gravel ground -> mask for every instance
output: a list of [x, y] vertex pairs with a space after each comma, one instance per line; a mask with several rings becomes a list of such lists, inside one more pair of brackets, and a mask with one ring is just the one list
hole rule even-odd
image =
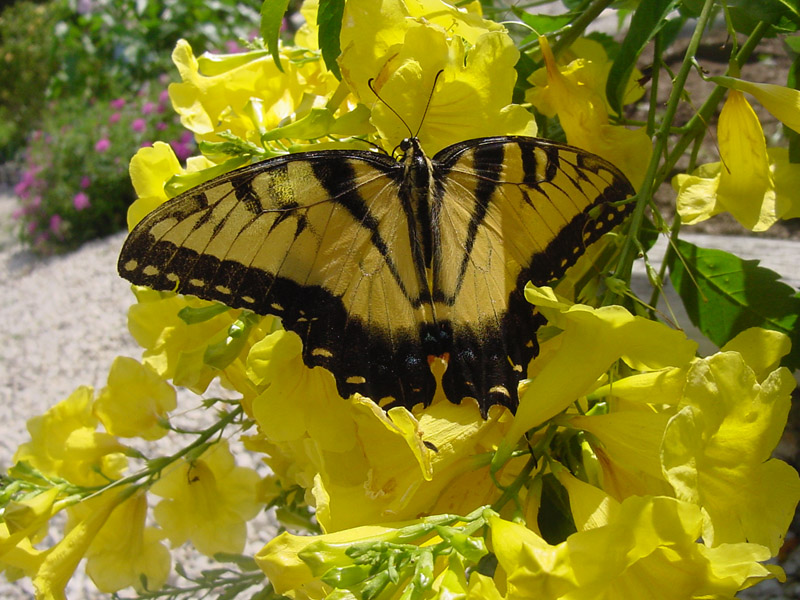
[[[86, 384], [101, 388], [113, 359], [120, 354], [139, 358], [141, 351], [127, 332], [126, 313], [132, 299], [128, 284], [116, 275], [116, 258], [124, 238], [122, 233], [90, 243], [67, 255], [38, 259], [16, 243], [11, 232], [10, 214], [14, 204], [8, 191], [0, 190], [0, 326], [0, 415], [6, 424], [0, 437], [0, 469], [6, 469], [17, 446], [28, 439], [24, 424], [27, 419], [43, 412], [54, 403], [66, 397], [79, 385]], [[800, 550], [795, 549], [782, 564], [795, 583], [782, 586], [774, 582], [766, 582], [740, 595], [751, 600], [779, 600], [800, 597], [797, 580], [800, 569]], [[11, 600], [33, 598], [29, 582], [7, 583], [0, 578], [0, 599]], [[79, 574], [70, 583], [68, 594], [71, 599], [108, 598], [95, 592], [85, 577]], [[248, 552], [256, 549], [274, 532], [274, 526], [263, 513], [254, 524], [258, 535], [248, 545]], [[188, 551], [179, 556], [189, 569], [202, 565], [202, 560]], [[784, 250], [776, 254], [778, 263], [793, 260], [798, 254]], [[781, 271], [780, 265], [765, 263]]]

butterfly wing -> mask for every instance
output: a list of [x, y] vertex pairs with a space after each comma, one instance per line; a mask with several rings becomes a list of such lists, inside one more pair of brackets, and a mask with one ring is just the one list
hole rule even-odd
[[437, 320], [451, 330], [450, 358], [443, 380], [444, 391], [452, 401], [467, 397], [477, 398], [484, 415], [495, 402], [516, 410], [518, 381], [524, 377], [528, 362], [539, 352], [535, 332], [543, 321], [524, 298], [523, 289], [528, 280], [539, 286], [561, 276], [590, 243], [622, 221], [632, 208], [632, 203], [616, 206], [610, 203], [632, 196], [634, 189], [620, 171], [601, 158], [569, 146], [534, 138], [501, 137], [472, 140], [443, 149], [433, 160], [438, 187], [432, 200], [440, 244], [433, 265], [433, 295]]
[[162, 204], [133, 229], [122, 250], [119, 261], [119, 274], [136, 284], [183, 293], [281, 317], [284, 327], [299, 334], [304, 343], [304, 361], [308, 366], [323, 366], [335, 374], [340, 394], [346, 397], [357, 391], [376, 400], [390, 396], [409, 406], [432, 397], [436, 385], [419, 347], [419, 323], [425, 320], [429, 295], [420, 250], [411, 229], [412, 222], [397, 194], [403, 175], [402, 166], [389, 157], [368, 152], [330, 151], [283, 156], [243, 168], [208, 182]]

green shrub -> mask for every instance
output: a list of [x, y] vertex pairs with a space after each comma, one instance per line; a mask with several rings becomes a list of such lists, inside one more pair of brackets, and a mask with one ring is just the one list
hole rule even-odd
[[169, 107], [164, 81], [144, 87], [137, 96], [87, 104], [76, 99], [51, 104], [42, 128], [33, 133], [24, 156], [24, 170], [14, 190], [20, 200], [20, 206], [14, 214], [19, 224], [20, 239], [41, 253], [69, 249], [83, 242], [124, 228], [126, 209], [135, 196], [128, 175], [128, 162], [138, 148], [157, 139], [169, 140], [178, 156], [183, 159], [191, 153], [193, 146], [191, 135], [184, 131]]
[[50, 81], [56, 70], [54, 26], [58, 15], [45, 5], [24, 1], [12, 4], [0, 13], [0, 102], [0, 162], [11, 159], [24, 142], [26, 133], [31, 123], [37, 120], [46, 101], [46, 91]]
[[56, 97], [82, 94], [87, 90], [100, 97], [113, 97], [154, 78], [171, 68], [170, 53], [179, 39], [187, 39], [195, 49], [225, 51], [227, 44], [241, 38], [250, 38], [257, 28], [260, 0], [141, 0], [85, 0], [74, 3], [76, 9], [69, 9], [67, 0], [58, 0], [54, 3], [61, 15], [55, 31], [59, 46], [60, 68], [52, 84], [51, 93]]

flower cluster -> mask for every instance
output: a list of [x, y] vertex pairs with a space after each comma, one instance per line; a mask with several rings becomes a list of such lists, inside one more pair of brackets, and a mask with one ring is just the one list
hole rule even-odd
[[[764, 563], [778, 553], [800, 496], [800, 477], [789, 465], [770, 457], [786, 422], [795, 379], [782, 363], [792, 348], [786, 335], [757, 327], [744, 328], [711, 356], [698, 356], [697, 345], [678, 329], [606, 300], [625, 285], [606, 275], [612, 265], [625, 263], [626, 244], [613, 234], [593, 246], [556, 288], [527, 286], [524, 296], [548, 322], [538, 332], [540, 353], [527, 367], [516, 414], [494, 405], [484, 419], [476, 402], [450, 403], [440, 388], [429, 407], [383, 409], [367, 397], [340, 398], [332, 373], [303, 363], [302, 341], [273, 318], [190, 297], [135, 287], [128, 328], [143, 350], [142, 359], [117, 358], [100, 393], [84, 387], [27, 425], [32, 439], [20, 448], [1, 500], [0, 566], [9, 578], [30, 576], [41, 598], [62, 598], [65, 584], [82, 558], [97, 588], [111, 593], [129, 586], [147, 592], [166, 586], [172, 548], [189, 542], [197, 551], [242, 565], [242, 571], [216, 570], [197, 585], [206, 590], [229, 582], [231, 590], [302, 599], [385, 598], [563, 599], [630, 598], [685, 599], [728, 598], [764, 579], [784, 577], [780, 567]], [[518, 81], [520, 51], [505, 28], [484, 17], [477, 1], [459, 9], [441, 0], [347, 0], [341, 18], [339, 80], [322, 59], [316, 1], [304, 2], [305, 24], [276, 57], [260, 47], [229, 55], [195, 55], [189, 43], [181, 40], [172, 54], [182, 80], [169, 86], [170, 102], [202, 152], [183, 161], [180, 145], [158, 142], [138, 150], [129, 166], [137, 198], [126, 211], [129, 228], [174, 195], [251, 161], [299, 150], [378, 147], [390, 152], [412, 131], [429, 154], [463, 139], [494, 135], [536, 135], [537, 123], [560, 127], [568, 141], [617, 163], [639, 189], [649, 189], [663, 153], [643, 127], [627, 128], [605, 98], [612, 65], [603, 46], [582, 37], [557, 56], [546, 37], [539, 37], [542, 65]], [[204, 395], [216, 379], [232, 398], [201, 401], [219, 411], [215, 422], [203, 430], [175, 426], [176, 386]], [[248, 521], [264, 508], [274, 508], [283, 531], [249, 559], [234, 555], [244, 550]], [[730, 123], [731, 112], [745, 112], [738, 92], [730, 96], [720, 123], [720, 151], [742, 151]], [[57, 543], [40, 550], [43, 526], [61, 510], [68, 513], [67, 534]], [[760, 99], [791, 125], [800, 113], [785, 102], [787, 94], [773, 90]], [[153, 458], [159, 438], [168, 434], [191, 439], [182, 451]], [[732, 186], [717, 167], [714, 209], [738, 211], [723, 200]], [[240, 443], [270, 471], [239, 466], [231, 448]], [[642, 97], [639, 74], [627, 73], [623, 105]], [[774, 169], [757, 183], [780, 188]], [[750, 83], [727, 79], [721, 82], [736, 90]], [[513, 102], [516, 84], [529, 105]], [[749, 165], [754, 186], [761, 164]], [[186, 590], [167, 589], [176, 598]]]

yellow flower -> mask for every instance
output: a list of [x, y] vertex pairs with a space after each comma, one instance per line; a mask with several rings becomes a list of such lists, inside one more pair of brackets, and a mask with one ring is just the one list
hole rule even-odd
[[236, 466], [226, 441], [221, 441], [208, 450], [200, 457], [190, 462], [183, 461], [161, 477], [151, 488], [152, 493], [165, 498], [154, 508], [154, 516], [174, 546], [189, 540], [201, 552], [210, 556], [218, 552], [240, 553], [243, 549], [246, 537], [246, 522], [257, 514], [261, 507], [256, 498], [256, 487], [260, 479], [255, 470]]
[[[174, 385], [187, 387], [196, 393], [203, 393], [211, 381], [217, 376], [239, 382], [244, 381], [244, 361], [251, 344], [262, 338], [272, 323], [272, 317], [262, 318], [260, 323], [250, 328], [237, 353], [223, 369], [210, 365], [208, 359], [209, 349], [229, 341], [231, 328], [242, 315], [242, 311], [223, 308], [202, 321], [187, 323], [178, 315], [181, 310], [213, 310], [221, 305], [189, 296], [170, 295], [141, 287], [133, 287], [138, 302], [130, 307], [128, 315], [128, 327], [135, 340], [144, 348], [143, 363], [154, 370], [163, 380], [171, 379]], [[247, 391], [238, 386], [242, 394]]]
[[508, 414], [500, 410], [492, 411], [488, 420], [482, 420], [476, 403], [454, 405], [443, 399], [414, 415], [402, 407], [385, 412], [370, 400], [359, 396], [346, 400], [338, 395], [332, 375], [321, 368], [309, 369], [302, 363], [300, 339], [294, 333], [277, 331], [254, 345], [247, 360], [248, 376], [262, 391], [253, 401], [253, 415], [272, 450], [267, 461], [283, 480], [308, 488], [312, 484], [318, 520], [325, 531], [335, 531], [367, 523], [387, 522], [433, 512], [467, 513], [478, 506], [495, 501], [498, 492], [485, 463], [479, 465], [474, 456], [493, 450], [508, 425]]
[[82, 385], [66, 399], [47, 410], [43, 415], [28, 420], [27, 425], [32, 441], [21, 445], [15, 454], [14, 461], [24, 461], [48, 476], [65, 479], [76, 485], [89, 486], [105, 485], [111, 479], [117, 478], [128, 463], [123, 454], [125, 448], [111, 435], [96, 430], [99, 420], [92, 414], [93, 400], [93, 389]]
[[[604, 47], [597, 41], [589, 38], [581, 37], [574, 41], [569, 47], [564, 49], [557, 59], [562, 74], [572, 80], [580, 87], [585, 87], [593, 91], [604, 103], [607, 114], [612, 112], [606, 97], [606, 88], [609, 72], [613, 63], [609, 58]], [[638, 101], [643, 95], [645, 90], [638, 80], [643, 76], [637, 68], [631, 72], [621, 104], [625, 105]], [[543, 68], [536, 71], [529, 77], [529, 81], [535, 86], [530, 93], [532, 98], [536, 98], [547, 85], [547, 68]], [[558, 112], [556, 106], [550, 105], [546, 113], [551, 114]], [[546, 94], [542, 94], [541, 101], [547, 107], [548, 98]]]
[[673, 181], [673, 186], [678, 192], [678, 210], [684, 222], [693, 224], [725, 211], [729, 212], [744, 226], [754, 231], [765, 231], [778, 220], [800, 217], [800, 203], [796, 199], [796, 191], [800, 185], [800, 166], [790, 162], [787, 148], [767, 148], [760, 122], [742, 92], [750, 93], [778, 119], [795, 130], [800, 127], [800, 92], [783, 86], [755, 83], [729, 77], [712, 77], [713, 81], [729, 87], [730, 91], [719, 118], [718, 134], [721, 162], [702, 165], [693, 173], [677, 175]]
[[546, 86], [539, 76], [533, 78], [534, 87], [527, 92], [526, 99], [547, 117], [558, 116], [569, 143], [600, 156], [615, 164], [630, 180], [635, 188], [640, 185], [646, 172], [652, 150], [652, 143], [643, 128], [633, 130], [609, 124], [605, 94], [595, 88], [596, 83], [588, 86], [585, 74], [586, 59], [577, 59], [562, 69], [558, 66], [546, 38], [539, 38], [546, 67]]
[[169, 198], [163, 187], [172, 176], [184, 172], [170, 145], [163, 142], [157, 141], [150, 147], [140, 148], [131, 160], [129, 170], [132, 183], [138, 197], [129, 207], [127, 215], [127, 223], [130, 230], [145, 216]]
[[3, 521], [0, 525], [0, 571], [5, 569], [7, 578], [11, 580], [24, 576], [33, 577], [44, 559], [43, 551], [33, 549], [32, 544], [38, 542], [47, 535], [49, 519], [66, 506], [69, 501], [58, 501], [61, 490], [56, 486], [29, 498], [8, 502], [3, 511]]
[[[383, 140], [384, 149], [391, 150], [404, 138], [417, 132], [423, 146], [431, 154], [450, 144], [470, 138], [505, 134], [536, 135], [534, 118], [523, 107], [510, 104], [516, 73], [514, 69], [519, 54], [511, 39], [499, 25], [483, 20], [478, 16], [437, 1], [403, 3], [398, 0], [381, 3], [356, 0], [347, 3], [341, 38], [343, 51], [339, 61], [344, 79], [362, 102], [374, 105], [371, 119]], [[379, 103], [366, 83], [374, 79], [373, 85], [384, 101]], [[400, 114], [402, 121], [393, 113], [392, 108]]]
[[67, 600], [63, 590], [97, 534], [106, 522], [114, 508], [123, 500], [127, 490], [117, 493], [107, 493], [97, 498], [86, 518], [78, 521], [61, 541], [42, 554], [44, 558], [33, 581], [36, 592], [36, 598], [40, 600]]
[[770, 456], [782, 433], [790, 405], [790, 394], [796, 382], [786, 368], [778, 368], [760, 382], [738, 353], [726, 352], [695, 362], [688, 373], [681, 410], [670, 422], [665, 433], [662, 456], [665, 473], [679, 499], [698, 504], [703, 508], [704, 519], [703, 538], [708, 545], [715, 546], [727, 542], [749, 541], [768, 547], [773, 554], [777, 553], [800, 498], [800, 478], [792, 467]]
[[[141, 576], [146, 576], [148, 590], [156, 590], [163, 586], [169, 573], [171, 558], [169, 551], [161, 542], [163, 535], [159, 530], [145, 526], [147, 500], [144, 491], [140, 490], [117, 506], [91, 543], [86, 555], [87, 559], [86, 572], [100, 591], [110, 593], [132, 586], [139, 592], [143, 591]], [[93, 503], [85, 503], [70, 509], [72, 519], [88, 519], [96, 508]]]
[[[539, 371], [522, 394], [515, 419], [495, 459], [495, 464], [501, 464], [510, 454], [511, 450], [523, 433], [557, 415], [580, 397], [588, 393], [613, 362], [621, 358], [634, 369], [648, 371], [687, 364], [695, 353], [696, 343], [688, 340], [682, 332], [672, 330], [662, 324], [632, 315], [620, 306], [608, 306], [596, 309], [581, 304], [571, 305], [560, 301], [549, 287], [538, 288], [529, 285], [526, 289], [526, 298], [541, 310], [550, 324], [563, 330], [562, 334], [552, 341], [559, 344], [557, 351], [541, 355], [530, 367]], [[577, 364], [582, 366], [578, 371], [573, 367]]]
[[[294, 113], [306, 94], [327, 96], [335, 90], [337, 83], [333, 75], [323, 69], [321, 59], [292, 62], [282, 53], [283, 72], [280, 71], [267, 51], [261, 50], [231, 55], [204, 55], [196, 58], [188, 42], [179, 40], [172, 57], [184, 81], [169, 85], [169, 94], [176, 112], [180, 115], [182, 124], [202, 139], [217, 140], [216, 132], [227, 130], [239, 137], [257, 144], [261, 143], [260, 132], [276, 127], [282, 119]], [[254, 103], [259, 105], [259, 110], [253, 110]]]
[[737, 352], [742, 355], [743, 360], [753, 372], [758, 382], [762, 382], [767, 376], [779, 367], [781, 359], [791, 351], [791, 339], [786, 335], [778, 332], [757, 327], [753, 327], [742, 331], [722, 347], [722, 352]]
[[602, 489], [620, 502], [631, 495], [668, 495], [671, 491], [662, 473], [661, 454], [662, 441], [671, 413], [647, 409], [616, 411], [606, 414], [587, 416], [570, 416], [569, 425], [591, 433], [601, 443], [593, 448], [602, 473], [601, 482]]
[[94, 413], [100, 420], [110, 434], [122, 437], [140, 437], [147, 440], [154, 440], [162, 437], [169, 431], [159, 423], [159, 419], [166, 419], [167, 413], [176, 407], [176, 394], [174, 388], [161, 379], [152, 369], [131, 358], [119, 356], [114, 360], [108, 376], [108, 385], [100, 392], [94, 406]]
[[773, 84], [751, 82], [731, 77], [722, 76], [709, 78], [714, 82], [735, 90], [748, 93], [755, 97], [770, 113], [794, 131], [800, 132], [800, 90]]
[[677, 204], [682, 220], [688, 224], [698, 223], [724, 211], [729, 212], [745, 227], [754, 231], [765, 231], [779, 219], [800, 214], [800, 204], [793, 201], [795, 191], [800, 183], [800, 168], [790, 164], [786, 149], [767, 149], [761, 125], [754, 111], [741, 92], [731, 90], [720, 114], [718, 128], [718, 137], [721, 162], [702, 165], [691, 175], [679, 174], [673, 180], [673, 186], [678, 193]]
[[[314, 578], [325, 572], [328, 568], [347, 565], [351, 560], [344, 554], [346, 549], [350, 544], [383, 541], [390, 541], [397, 538], [396, 531], [406, 523], [398, 526], [385, 526], [371, 525], [318, 536], [299, 536], [284, 532], [273, 539], [255, 555], [255, 560], [279, 594], [310, 584]], [[303, 560], [300, 555], [311, 545], [325, 548], [325, 551], [319, 551]]]
[[[430, 592], [435, 591], [438, 597], [465, 597], [469, 584], [466, 575], [489, 553], [485, 542], [475, 530], [484, 528], [488, 518], [496, 513], [481, 506], [468, 516], [436, 515], [384, 526], [363, 526], [339, 532], [317, 536], [299, 536], [283, 533], [267, 544], [255, 557], [257, 563], [267, 575], [278, 593], [288, 593], [293, 597], [371, 597], [377, 591], [384, 597], [420, 598], [431, 597]], [[474, 588], [492, 590], [491, 582], [476, 582]], [[337, 590], [328, 596], [331, 587]]]
[[519, 523], [511, 522], [497, 517], [490, 520], [492, 546], [500, 567], [505, 575], [506, 597], [515, 599], [560, 598], [576, 587], [571, 558], [566, 543], [552, 546], [531, 530]]
[[[679, 600], [732, 597], [735, 592], [761, 579], [775, 576], [779, 571], [757, 564], [769, 557], [766, 549], [755, 544], [727, 544], [717, 549], [709, 549], [697, 542], [701, 529], [702, 519], [699, 507], [667, 497], [631, 497], [612, 509], [607, 524], [573, 534], [565, 541], [553, 547], [523, 525], [496, 518], [490, 521], [492, 544], [508, 588], [508, 597], [519, 599], [549, 598], [568, 600], [587, 600], [599, 598], [648, 598], [656, 600]], [[668, 585], [654, 585], [654, 582], [668, 582]]]
[[[33, 577], [39, 569], [45, 557], [44, 556], [45, 551], [34, 548], [29, 538], [23, 536], [15, 545], [6, 551], [0, 552], [0, 571], [10, 583], [23, 577]], [[5, 524], [0, 523], [0, 543], [7, 534], [7, 530]]]

